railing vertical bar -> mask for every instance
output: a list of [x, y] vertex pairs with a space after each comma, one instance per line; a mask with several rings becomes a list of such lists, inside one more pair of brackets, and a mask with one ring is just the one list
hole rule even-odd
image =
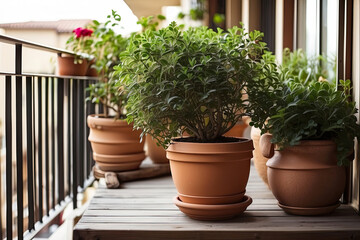
[[[87, 138], [88, 138], [89, 134], [89, 128], [86, 122], [85, 123], [85, 137], [84, 142], [85, 140], [86, 154], [85, 160], [86, 166], [85, 164], [86, 170], [86, 177], [87, 179], [90, 174], [91, 170], [91, 150], [90, 143]], [[87, 119], [87, 116], [91, 114], [91, 101], [87, 101], [85, 107], [86, 105], [86, 111], [85, 119]], [[89, 81], [86, 81], [85, 85], [85, 89], [87, 89], [89, 86]], [[85, 93], [85, 100], [88, 96], [89, 98], [89, 93], [87, 90]]]
[[78, 158], [79, 176], [79, 183], [82, 187], [84, 186], [84, 182], [85, 176], [86, 175], [84, 165], [85, 161], [84, 156], [84, 150], [85, 138], [84, 140], [85, 132], [85, 120], [84, 122], [85, 117], [84, 106], [85, 108], [84, 99], [84, 81], [80, 80], [82, 81], [78, 81], [79, 85], [78, 92], [78, 98], [79, 110], [78, 108], [79, 116], [78, 120], [79, 122], [79, 126], [78, 145], [79, 149]]
[[49, 103], [48, 105], [49, 99], [49, 79], [47, 76], [45, 79], [45, 125], [44, 123], [45, 129], [45, 142], [44, 140], [45, 146], [45, 191], [46, 211], [46, 215], [49, 216], [50, 206], [50, 202], [49, 197], [50, 199], [50, 192], [49, 194], [50, 189], [49, 182], [50, 184], [49, 175], [49, 162], [50, 158], [49, 153]]
[[[94, 163], [92, 150], [90, 142], [88, 140], [88, 144], [90, 147], [90, 165], [91, 167], [96, 163]], [[90, 106], [90, 110], [91, 114], [95, 114], [95, 106], [97, 106], [93, 103], [91, 103]], [[97, 82], [94, 80], [91, 82], [94, 84]]]
[[[42, 83], [42, 77], [38, 77], [38, 145], [38, 188], [39, 208], [39, 213], [38, 211], [39, 217], [39, 221], [42, 222], [43, 214], [43, 163], [43, 147], [42, 134], [43, 132], [42, 127], [43, 123], [42, 110], [42, 90], [43, 92]], [[46, 127], [46, 121], [45, 123], [45, 129]]]
[[36, 111], [36, 101], [37, 97], [36, 92], [36, 87], [37, 79], [40, 77], [33, 76], [32, 85], [32, 92], [33, 96], [32, 105], [32, 132], [33, 152], [33, 180], [33, 186], [34, 216], [34, 225], [38, 220], [38, 215], [36, 214], [38, 211], [38, 206], [39, 206], [37, 198], [38, 195], [36, 187], [37, 185], [37, 180], [36, 176], [38, 175], [37, 172], [37, 160], [36, 162], [37, 157], [37, 153], [36, 151], [37, 147], [36, 126], [36, 116], [37, 118]]
[[28, 189], [27, 187], [28, 195], [28, 211], [29, 215], [28, 220], [29, 218], [28, 229], [30, 230], [34, 229], [34, 204], [33, 181], [33, 141], [32, 143], [33, 137], [33, 128], [32, 119], [33, 115], [32, 104], [32, 86], [33, 78], [31, 77], [26, 77], [26, 110], [27, 132], [27, 155], [26, 153], [27, 159], [27, 173]]
[[68, 102], [67, 119], [68, 117], [67, 122], [68, 126], [67, 131], [68, 131], [67, 136], [67, 157], [68, 163], [67, 168], [68, 166], [67, 172], [68, 170], [68, 176], [67, 174], [68, 180], [67, 178], [69, 188], [68, 191], [69, 196], [71, 192], [71, 186], [72, 188], [71, 181], [71, 169], [72, 163], [71, 165], [72, 153], [72, 144], [71, 146], [72, 140], [72, 136], [71, 132], [72, 128], [72, 123], [71, 125], [73, 111], [72, 108], [72, 101], [71, 86], [73, 82], [73, 80], [69, 79], [68, 78], [67, 83]]
[[58, 94], [57, 92], [58, 98], [58, 102], [57, 100], [58, 108], [58, 114], [57, 118], [58, 124], [57, 129], [58, 127], [58, 181], [58, 186], [59, 202], [60, 204], [63, 199], [64, 201], [64, 193], [65, 195], [64, 188], [64, 123], [63, 125], [64, 119], [64, 79], [62, 78], [58, 78]]
[[[78, 159], [78, 155], [79, 151], [77, 147], [78, 140], [79, 136], [79, 134], [73, 134], [73, 139], [72, 150], [73, 156], [72, 154], [73, 166], [72, 170], [73, 182], [73, 186], [72, 190], [73, 194], [73, 208], [76, 209], [77, 207], [78, 179], [78, 169], [77, 165]], [[77, 131], [79, 128], [79, 124], [78, 119], [79, 121], [78, 100], [78, 86], [79, 80], [77, 80], [73, 79], [73, 102], [72, 100], [73, 105], [73, 109], [72, 113], [73, 113], [72, 119], [73, 129], [73, 133], [77, 133]]]
[[50, 94], [52, 107], [51, 105], [51, 117], [50, 115], [51, 121], [51, 194], [51, 203], [52, 203], [51, 207], [55, 209], [56, 203], [56, 198], [55, 194], [56, 190], [56, 175], [55, 170], [56, 166], [55, 151], [55, 78], [51, 78], [51, 90]]
[[[19, 240], [23, 239], [23, 224], [24, 226], [23, 219], [23, 148], [22, 144], [23, 142], [22, 131], [23, 131], [22, 126], [22, 77], [18, 76], [16, 78], [16, 166], [17, 172], [16, 170], [17, 176], [17, 231]], [[22, 44], [15, 44], [15, 65], [17, 74], [21, 74], [22, 70]]]
[[12, 133], [12, 104], [11, 100], [12, 96], [11, 91], [12, 93], [11, 82], [11, 76], [6, 76], [5, 79], [5, 113], [6, 111], [5, 118], [5, 122], [6, 154], [6, 235], [7, 239], [12, 239], [13, 234], [12, 233], [13, 228], [12, 223], [12, 195], [13, 197], [12, 190]]

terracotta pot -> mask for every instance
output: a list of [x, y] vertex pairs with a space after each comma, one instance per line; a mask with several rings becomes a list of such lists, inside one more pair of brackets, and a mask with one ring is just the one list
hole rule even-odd
[[180, 200], [185, 203], [204, 204], [228, 204], [237, 203], [243, 200], [249, 175], [250, 167], [250, 161], [253, 149], [252, 140], [241, 138], [241, 141], [228, 143], [198, 143], [174, 141], [167, 149], [167, 157], [170, 161], [171, 172], [174, 183], [177, 189]]
[[95, 64], [95, 59], [93, 59], [89, 62], [88, 63], [86, 74], [86, 76], [88, 76], [97, 77], [98, 75], [98, 73], [96, 69], [91, 66], [94, 64]]
[[144, 142], [140, 143], [140, 130], [133, 130], [132, 124], [128, 124], [125, 120], [115, 120], [112, 118], [104, 118], [97, 115], [89, 115], [87, 120], [90, 131], [89, 138], [94, 154], [94, 159], [97, 163], [100, 169], [103, 170], [123, 171], [137, 169], [141, 163], [145, 159], [144, 148]]
[[151, 136], [147, 136], [146, 139], [146, 144], [147, 148], [146, 155], [149, 156], [153, 163], [154, 162], [156, 164], [168, 164], [169, 162], [169, 161], [166, 157], [166, 152], [162, 146], [158, 146], [156, 143], [156, 139], [155, 141]]
[[269, 158], [264, 157], [261, 152], [260, 145], [259, 147], [259, 142], [261, 134], [261, 130], [258, 128], [252, 127], [251, 130], [251, 138], [253, 141], [254, 146], [253, 155], [253, 159], [254, 165], [257, 171], [257, 172], [263, 181], [268, 185], [267, 168], [266, 164]]
[[58, 56], [58, 73], [59, 75], [72, 76], [85, 76], [87, 71], [87, 68], [88, 64], [86, 59], [83, 59], [82, 63], [75, 64], [74, 61], [74, 56], [70, 56], [67, 55], [63, 56]]
[[242, 202], [231, 204], [219, 204], [213, 205], [195, 204], [182, 202], [177, 195], [173, 199], [174, 204], [183, 212], [190, 217], [197, 220], [223, 220], [227, 219], [232, 218], [244, 212], [248, 206], [252, 203], [252, 199], [248, 196], [244, 195]]
[[245, 130], [248, 126], [249, 125], [245, 123], [247, 122], [241, 121], [239, 121], [236, 125], [223, 135], [229, 137], [243, 137], [243, 136]]
[[310, 215], [325, 214], [329, 213], [339, 206], [339, 199], [344, 191], [345, 185], [345, 168], [337, 166], [336, 149], [336, 145], [333, 141], [321, 140], [313, 140], [311, 141], [302, 141], [300, 145], [288, 147], [281, 151], [276, 151], [273, 157], [267, 161], [268, 171], [268, 178], [271, 189], [279, 204], [286, 212], [301, 215]]

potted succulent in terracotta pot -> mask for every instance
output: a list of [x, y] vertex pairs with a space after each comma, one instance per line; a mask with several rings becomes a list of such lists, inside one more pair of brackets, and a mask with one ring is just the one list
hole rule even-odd
[[93, 38], [92, 34], [94, 30], [80, 27], [73, 30], [73, 36], [72, 34], [66, 43], [66, 48], [73, 51], [77, 55], [59, 54], [58, 57], [58, 71], [59, 75], [80, 76], [85, 76], [87, 71], [88, 65], [88, 59], [90, 58], [90, 54], [92, 50]]
[[[99, 82], [90, 85], [88, 89], [89, 93], [87, 100], [104, 106], [104, 114], [98, 115], [89, 115], [87, 120], [90, 131], [89, 138], [93, 151], [93, 157], [100, 169], [104, 171], [124, 171], [137, 169], [145, 158], [144, 146], [144, 142], [140, 142], [140, 130], [133, 130], [133, 125], [125, 120], [126, 116], [124, 107], [126, 102], [126, 95], [122, 86], [116, 86], [114, 74], [114, 66], [120, 63], [119, 56], [120, 52], [123, 51], [128, 43], [127, 39], [120, 35], [115, 33], [112, 29], [108, 27], [108, 23], [102, 24], [94, 21], [95, 26], [94, 31], [95, 36], [94, 45], [95, 67], [99, 73]], [[113, 20], [115, 25], [121, 18], [114, 10], [110, 16], [109, 23]]]
[[[127, 120], [134, 123], [134, 128], [143, 130], [143, 135], [147, 134], [156, 139], [166, 150], [170, 163], [172, 176], [179, 195], [175, 197], [175, 204], [184, 212], [192, 218], [208, 220], [229, 218], [243, 212], [251, 202], [251, 198], [245, 195], [249, 173], [253, 147], [251, 139], [228, 137], [222, 136], [245, 115], [246, 101], [243, 97], [247, 82], [259, 79], [260, 74], [267, 66], [261, 57], [265, 44], [259, 41], [263, 35], [257, 31], [248, 34], [242, 29], [236, 27], [229, 29], [227, 33], [220, 31], [216, 32], [205, 27], [182, 31], [174, 22], [167, 27], [156, 31], [146, 31], [142, 34], [135, 35], [121, 58], [122, 63], [117, 69], [121, 77], [121, 81], [129, 92], [129, 98], [127, 106]], [[190, 134], [190, 137], [179, 137], [185, 131]]]
[[324, 80], [307, 84], [292, 79], [283, 83], [282, 89], [278, 89], [277, 94], [268, 99], [274, 105], [264, 112], [258, 111], [258, 121], [254, 125], [262, 128], [263, 132], [269, 132], [261, 137], [260, 142], [264, 156], [269, 157], [267, 164], [269, 185], [274, 195], [279, 200], [279, 206], [289, 213], [303, 215], [314, 215], [330, 213], [340, 205], [339, 200], [344, 190], [345, 184], [345, 170], [344, 165], [348, 164], [349, 156], [353, 151], [354, 138], [360, 136], [360, 127], [354, 114], [357, 112], [354, 102], [349, 101], [350, 81], [342, 81], [338, 91], [335, 85]]

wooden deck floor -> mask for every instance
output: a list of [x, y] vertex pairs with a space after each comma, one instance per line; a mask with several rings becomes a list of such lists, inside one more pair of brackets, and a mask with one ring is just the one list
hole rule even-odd
[[101, 186], [97, 191], [88, 208], [74, 229], [74, 240], [109, 239], [218, 239], [270, 239], [274, 240], [281, 239], [360, 239], [360, 218], [350, 206], [340, 206], [333, 214], [325, 216], [307, 217], [289, 215], [283, 212], [278, 206], [275, 198], [258, 176], [253, 165], [247, 189], [247, 195], [252, 196], [253, 202], [244, 214], [234, 219], [220, 222], [210, 222], [193, 220], [184, 215], [172, 202], [172, 198], [177, 194], [170, 176], [147, 180], [132, 182], [123, 184], [121, 189], [111, 190]]

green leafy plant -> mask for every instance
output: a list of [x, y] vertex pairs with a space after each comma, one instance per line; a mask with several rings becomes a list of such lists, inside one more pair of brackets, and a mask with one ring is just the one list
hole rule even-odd
[[140, 24], [142, 27], [142, 32], [146, 32], [144, 31], [149, 30], [155, 31], [159, 25], [159, 21], [162, 21], [166, 19], [165, 16], [161, 15], [158, 15], [156, 20], [154, 17], [155, 16], [142, 17], [138, 20], [137, 24]]
[[182, 32], [174, 22], [167, 27], [156, 31], [148, 31], [134, 36], [126, 51], [121, 54], [121, 63], [116, 69], [120, 77], [119, 86], [124, 84], [129, 92], [129, 97], [127, 107], [127, 118], [129, 122], [134, 122], [134, 128], [141, 128], [143, 132], [152, 135], [164, 148], [169, 144], [171, 139], [186, 131], [193, 136], [192, 140], [198, 142], [214, 142], [223, 140], [222, 135], [235, 125], [238, 120], [245, 115], [244, 109], [246, 105], [245, 90], [248, 82], [259, 80], [263, 67], [262, 51], [266, 48], [266, 44], [260, 41], [263, 35], [258, 30], [248, 34], [241, 28], [235, 27], [224, 32], [220, 29], [216, 32], [206, 27], [192, 28]]
[[299, 144], [301, 140], [333, 140], [337, 145], [337, 149], [338, 165], [345, 165], [348, 163], [347, 156], [353, 151], [353, 141], [355, 137], [360, 137], [360, 127], [354, 114], [357, 112], [354, 102], [349, 102], [347, 93], [350, 87], [350, 81], [341, 81], [342, 90], [336, 90], [335, 85], [326, 81], [318, 82], [313, 81], [306, 85], [293, 81], [285, 81], [282, 89], [277, 91], [278, 95], [273, 95], [272, 98], [267, 100], [272, 102], [273, 107], [269, 114], [269, 119], [264, 114], [263, 119], [268, 121], [263, 125], [257, 123], [253, 124], [258, 127], [263, 126], [262, 132], [267, 131], [273, 135], [272, 142], [276, 144], [280, 150], [285, 147]]
[[107, 16], [108, 20], [104, 23], [99, 23], [98, 21], [94, 20], [91, 26], [94, 32], [93, 49], [92, 53], [94, 60], [93, 66], [98, 71], [100, 80], [96, 84], [91, 84], [87, 90], [89, 93], [87, 100], [95, 103], [104, 105], [104, 116], [109, 117], [109, 108], [115, 112], [115, 119], [124, 118], [124, 104], [126, 99], [123, 88], [116, 86], [113, 74], [114, 72], [114, 67], [120, 63], [119, 57], [121, 52], [125, 50], [128, 43], [128, 38], [123, 37], [121, 34], [117, 33], [114, 29], [119, 23], [121, 20], [121, 16], [117, 12], [113, 10], [111, 15]]
[[335, 82], [335, 73], [336, 69], [335, 60], [325, 56], [321, 55], [316, 56], [312, 57], [308, 57], [302, 49], [298, 49], [292, 52], [286, 47], [283, 52], [283, 59], [281, 67], [282, 71], [287, 73], [286, 79], [291, 78], [306, 85], [311, 82], [318, 81], [319, 79], [326, 80], [330, 82]]
[[108, 19], [105, 23], [101, 23], [95, 20], [93, 22], [89, 27], [94, 30], [94, 38], [92, 46], [93, 50], [91, 53], [95, 61], [92, 67], [96, 69], [100, 75], [101, 78], [109, 78], [110, 74], [115, 70], [112, 68], [120, 63], [119, 56], [121, 52], [125, 50], [128, 43], [128, 39], [115, 31], [114, 28], [119, 25], [120, 20], [121, 22], [121, 17], [116, 11], [112, 10], [112, 14], [107, 16], [107, 20]]
[[73, 30], [73, 33], [69, 38], [66, 43], [66, 48], [73, 51], [76, 54], [75, 59], [75, 63], [79, 62], [79, 63], [83, 62], [81, 57], [90, 58], [91, 52], [92, 54], [93, 36], [93, 30], [91, 29], [79, 27]]

